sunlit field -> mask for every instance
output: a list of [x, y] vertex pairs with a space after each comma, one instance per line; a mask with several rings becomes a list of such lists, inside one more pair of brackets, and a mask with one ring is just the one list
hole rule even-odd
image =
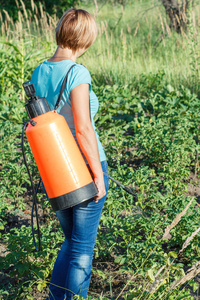
[[[93, 13], [98, 25], [98, 36], [94, 45], [77, 61], [83, 64], [90, 70], [92, 77], [92, 86], [100, 101], [99, 113], [96, 117], [96, 125], [107, 156], [110, 175], [137, 193], [137, 200], [110, 180], [110, 188], [103, 212], [94, 254], [93, 270], [88, 299], [167, 300], [199, 300], [200, 247], [199, 240], [200, 189], [199, 144], [200, 104], [199, 74], [200, 51], [199, 45], [200, 33], [200, 4], [196, 3], [188, 12], [188, 29], [178, 34], [171, 29], [163, 7], [159, 1], [126, 1], [125, 5], [83, 1], [79, 6]], [[41, 187], [38, 195], [42, 250], [36, 253], [32, 239], [30, 221], [32, 201], [30, 181], [22, 158], [21, 145], [21, 135], [23, 122], [28, 119], [24, 106], [26, 99], [21, 84], [30, 79], [34, 68], [45, 59], [51, 57], [56, 48], [54, 30], [59, 18], [55, 15], [49, 16], [41, 5], [37, 7], [32, 0], [32, 8], [29, 12], [21, 0], [18, 20], [14, 23], [6, 11], [1, 11], [0, 22], [0, 132], [1, 137], [0, 158], [0, 299], [38, 300], [47, 298], [50, 278], [55, 259], [64, 238], [56, 218]], [[27, 142], [25, 148], [35, 185], [39, 182], [39, 175]]]

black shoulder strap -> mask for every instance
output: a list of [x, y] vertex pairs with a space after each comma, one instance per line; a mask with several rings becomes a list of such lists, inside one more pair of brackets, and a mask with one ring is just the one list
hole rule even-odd
[[76, 64], [73, 64], [69, 69], [63, 81], [60, 92], [58, 98], [58, 100], [57, 101], [54, 109], [55, 109], [56, 111], [59, 106], [62, 96], [64, 90], [67, 82], [68, 76], [68, 75], [71, 70]]

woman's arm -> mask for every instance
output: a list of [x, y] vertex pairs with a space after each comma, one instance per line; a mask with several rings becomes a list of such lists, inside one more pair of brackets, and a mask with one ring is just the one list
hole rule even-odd
[[98, 189], [98, 193], [95, 197], [95, 203], [100, 199], [106, 194], [104, 182], [103, 173], [100, 160], [99, 155], [96, 137], [90, 118], [89, 95], [89, 85], [85, 83], [79, 85], [72, 90], [70, 94], [73, 114], [77, 139], [82, 151], [86, 158], [92, 171], [94, 177], [94, 181]]

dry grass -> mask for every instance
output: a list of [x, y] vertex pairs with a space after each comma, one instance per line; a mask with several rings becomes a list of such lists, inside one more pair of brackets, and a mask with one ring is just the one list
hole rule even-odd
[[189, 245], [190, 243], [193, 239], [200, 231], [200, 226], [197, 230], [192, 233], [190, 237], [187, 238], [183, 245], [181, 251], [180, 249], [180, 253], [184, 251], [184, 249], [186, 249]]
[[[134, 77], [139, 77], [141, 73], [155, 73], [163, 68], [168, 79], [171, 78], [176, 82], [181, 80], [189, 82], [192, 75], [190, 53], [194, 43], [191, 43], [191, 34], [182, 31], [181, 35], [174, 34], [169, 27], [167, 18], [161, 6], [152, 7], [150, 3], [140, 1], [136, 1], [123, 7], [118, 6], [114, 7], [106, 5], [102, 6], [100, 1], [95, 1], [93, 6], [85, 4], [84, 7], [96, 15], [98, 26], [98, 39], [85, 55], [80, 58], [79, 62], [85, 64], [94, 74], [103, 74], [106, 82], [131, 82]], [[19, 45], [26, 40], [34, 40], [34, 46], [39, 49], [44, 48], [47, 57], [51, 56], [56, 47], [54, 29], [58, 21], [57, 15], [49, 16], [43, 9], [41, 5], [38, 8], [32, 0], [31, 1], [32, 12], [34, 13], [34, 20], [30, 18], [23, 1], [19, 0], [19, 4], [23, 9], [22, 14], [19, 10], [19, 20], [14, 23], [7, 12], [3, 11], [5, 22], [2, 21], [2, 17], [0, 14], [0, 29], [3, 39], [12, 43]], [[194, 29], [193, 40], [198, 41], [200, 37], [200, 4], [192, 12], [192, 22]], [[195, 60], [197, 61], [200, 54], [199, 47], [195, 47], [194, 52], [196, 53]]]
[[166, 228], [163, 236], [162, 239], [170, 239], [171, 235], [170, 234], [170, 230], [176, 226], [184, 215], [185, 215], [188, 209], [192, 203], [193, 201], [193, 199], [190, 200], [190, 201], [181, 213], [177, 214], [176, 218], [173, 221], [169, 226], [166, 227], [168, 228]]
[[192, 279], [200, 273], [200, 262], [198, 262], [190, 268], [187, 272], [186, 275], [175, 281], [170, 285], [169, 290], [170, 291], [174, 289], [179, 286], [183, 285], [184, 284]]
[[[171, 268], [182, 252], [188, 247], [195, 236], [200, 232], [200, 228], [199, 228], [195, 231], [187, 238], [178, 254], [177, 255], [175, 254], [173, 259], [170, 264], [161, 266], [157, 272], [154, 277], [155, 278], [153, 283], [149, 285], [148, 285], [147, 289], [149, 290], [150, 294], [154, 294], [164, 282], [165, 282], [169, 279]], [[169, 292], [174, 289], [180, 285], [184, 284], [188, 281], [192, 279], [200, 273], [200, 262], [198, 262], [187, 271], [186, 275], [175, 281], [171, 284], [168, 290], [168, 292]], [[170, 237], [170, 230], [176, 226], [184, 215], [185, 215], [188, 209], [191, 205], [194, 200], [195, 199], [191, 199], [190, 201], [180, 214], [179, 213], [169, 226], [165, 229], [165, 232], [162, 238], [163, 239], [169, 239]]]

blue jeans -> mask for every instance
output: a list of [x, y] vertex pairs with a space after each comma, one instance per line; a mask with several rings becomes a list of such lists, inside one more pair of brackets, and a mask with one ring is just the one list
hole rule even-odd
[[[65, 238], [55, 263], [49, 289], [49, 300], [62, 300], [66, 299], [68, 300], [72, 299], [73, 295], [81, 295], [86, 299], [91, 276], [93, 253], [102, 210], [106, 197], [105, 196], [96, 203], [91, 199], [66, 210], [56, 212], [56, 213], [65, 236]], [[103, 168], [106, 194], [108, 190], [108, 172], [107, 161], [102, 161], [102, 170]]]

